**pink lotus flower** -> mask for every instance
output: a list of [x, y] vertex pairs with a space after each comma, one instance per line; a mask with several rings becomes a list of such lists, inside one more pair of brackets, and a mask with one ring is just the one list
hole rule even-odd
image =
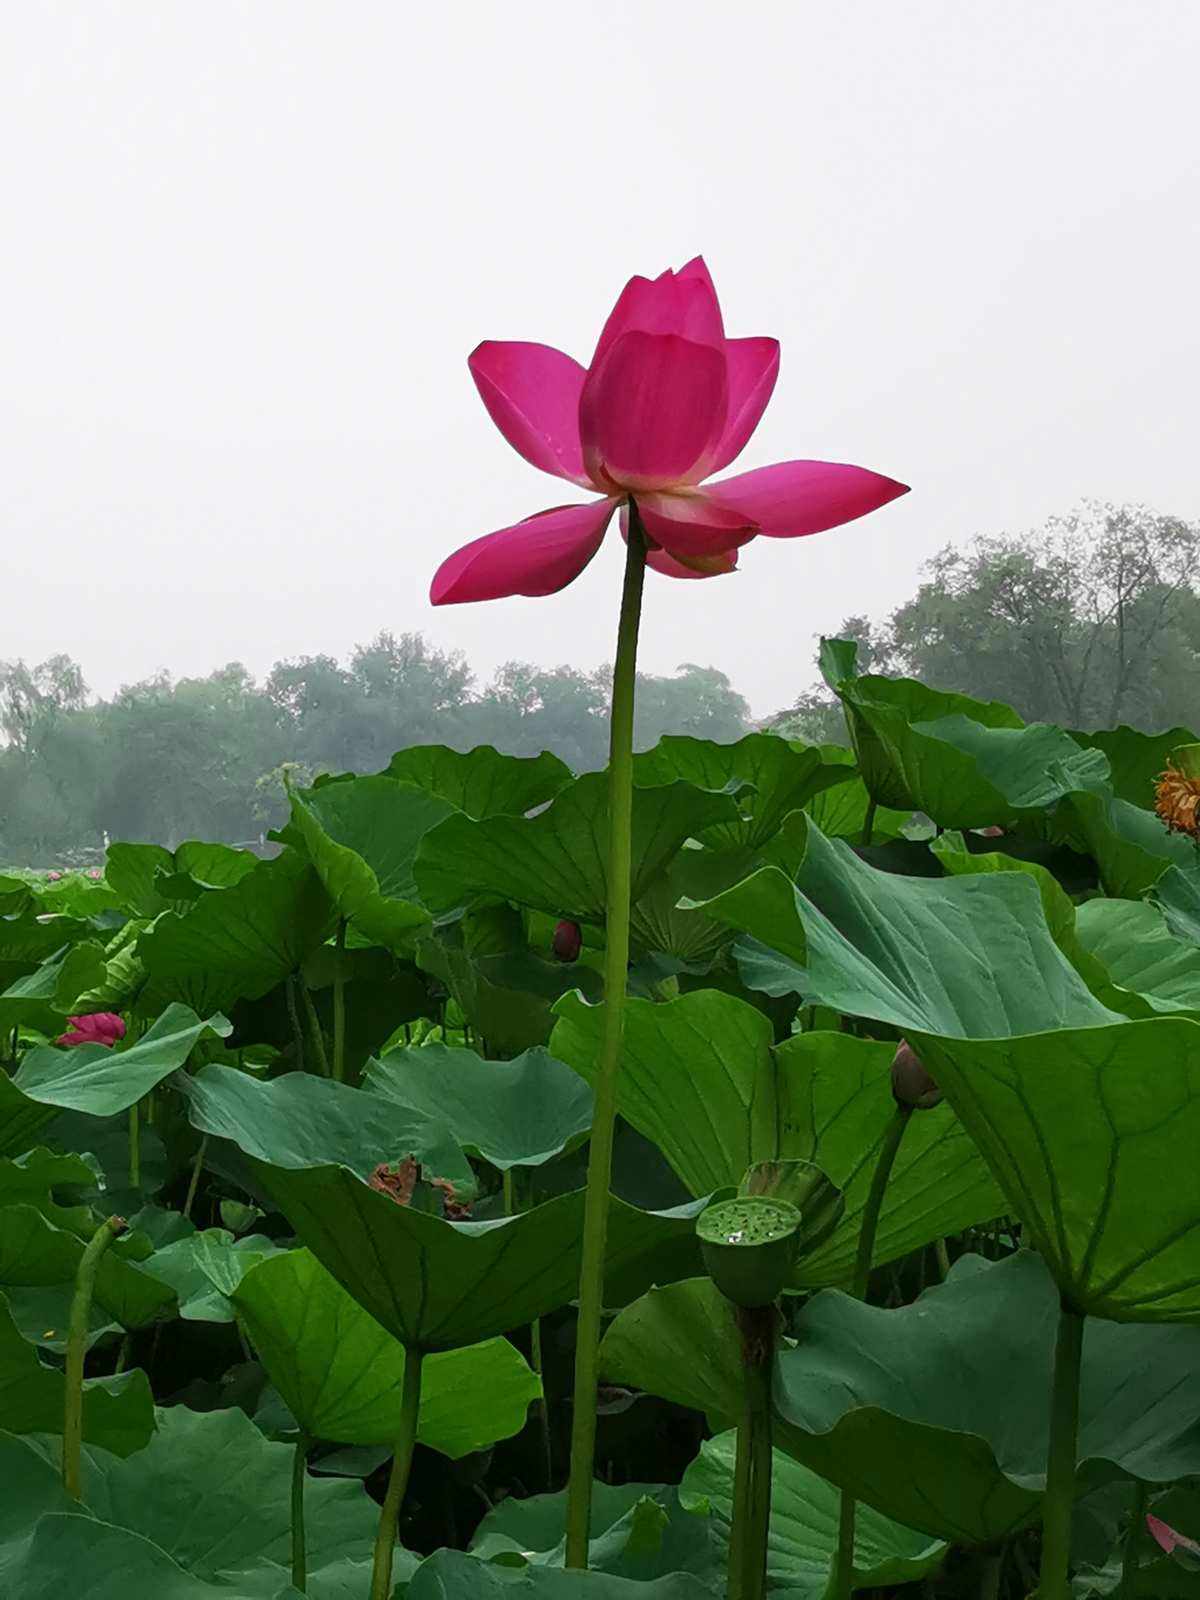
[[60, 881], [63, 876], [61, 872], [54, 870], [49, 870], [46, 875], [48, 881], [53, 882]]
[[88, 875], [91, 880], [99, 880], [102, 875], [100, 868], [94, 868], [89, 871]]
[[113, 1012], [102, 1012], [67, 1017], [72, 1028], [54, 1041], [59, 1045], [68, 1047], [86, 1044], [97, 1044], [110, 1047], [125, 1036], [126, 1026], [121, 1017]]
[[535, 466], [604, 497], [585, 504], [556, 507], [465, 545], [441, 564], [430, 589], [433, 605], [557, 592], [578, 577], [599, 548], [614, 510], [633, 496], [647, 537], [649, 566], [672, 577], [693, 578], [728, 572], [736, 565], [738, 548], [757, 536], [788, 538], [813, 534], [854, 520], [906, 492], [906, 485], [856, 466], [795, 459], [703, 485], [738, 456], [756, 428], [774, 388], [779, 366], [779, 342], [767, 337], [726, 339], [717, 295], [704, 260], [696, 258], [679, 271], [629, 281], [604, 327], [589, 369], [552, 347], [534, 343], [484, 341], [470, 357], [471, 372], [490, 416], [511, 445]]

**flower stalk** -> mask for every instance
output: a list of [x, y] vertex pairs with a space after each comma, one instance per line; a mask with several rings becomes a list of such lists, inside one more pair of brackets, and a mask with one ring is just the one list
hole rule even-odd
[[1069, 1564], [1078, 1436], [1079, 1398], [1084, 1316], [1063, 1302], [1061, 1308], [1055, 1354], [1046, 1485], [1043, 1500], [1043, 1539], [1038, 1591], [1039, 1600], [1070, 1600]]
[[307, 1474], [308, 1439], [302, 1432], [294, 1448], [291, 1494], [291, 1585], [301, 1593], [307, 1593], [306, 1537], [305, 1530], [305, 1489]]
[[762, 1600], [766, 1593], [768, 1541], [772, 1491], [773, 1450], [771, 1400], [771, 1381], [778, 1314], [774, 1304], [755, 1308], [736, 1307], [735, 1314], [742, 1342], [743, 1410], [737, 1433], [735, 1479], [730, 1546], [728, 1600]]
[[332, 1071], [334, 1081], [343, 1082], [345, 1075], [345, 949], [347, 922], [344, 917], [339, 919], [336, 937], [336, 959], [333, 992], [333, 1048]]
[[637, 649], [646, 561], [646, 537], [634, 500], [628, 505], [628, 540], [613, 680], [610, 726], [609, 795], [604, 1026], [595, 1092], [595, 1107], [590, 1143], [580, 1275], [565, 1562], [568, 1568], [584, 1568], [587, 1564], [596, 1423], [599, 1342], [602, 1316], [604, 1267], [619, 1064], [622, 1046], [629, 951], [632, 854], [633, 735]]
[[[883, 1199], [903, 1137], [914, 1109], [914, 1105], [897, 1100], [893, 1115], [884, 1134], [861, 1221], [852, 1290], [856, 1299], [866, 1299]], [[856, 1528], [856, 1500], [843, 1490], [840, 1502], [838, 1544], [831, 1590], [832, 1600], [850, 1600], [853, 1590], [853, 1568]]]
[[81, 1475], [81, 1455], [83, 1424], [83, 1383], [89, 1316], [96, 1277], [101, 1259], [112, 1243], [126, 1231], [127, 1222], [119, 1216], [111, 1216], [102, 1223], [82, 1252], [76, 1272], [74, 1293], [70, 1309], [66, 1355], [62, 1470], [64, 1489], [75, 1501], [82, 1498]]
[[390, 1473], [375, 1540], [370, 1600], [392, 1600], [392, 1573], [399, 1515], [407, 1488], [415, 1445], [419, 1417], [423, 1353], [418, 1349], [406, 1347], [401, 1401], [400, 1424]]

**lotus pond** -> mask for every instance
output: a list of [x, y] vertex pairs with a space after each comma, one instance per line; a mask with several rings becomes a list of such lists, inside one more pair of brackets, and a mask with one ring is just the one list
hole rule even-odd
[[0, 877], [0, 1594], [22, 1600], [278, 1600], [304, 1593], [321, 1600], [686, 1600], [712, 1597], [1200, 1595], [1200, 868], [1188, 731], [1073, 733], [909, 681], [856, 675], [852, 647], [829, 641], [823, 664], [846, 709], [847, 746], [808, 747], [762, 732], [725, 747], [679, 736], [634, 757], [630, 946], [607, 1232], [587, 1571], [564, 1562], [588, 1143], [605, 1017], [607, 778], [573, 775], [556, 759], [413, 747], [378, 774], [327, 776], [297, 791], [270, 859], [215, 843], [111, 845], [102, 877]]

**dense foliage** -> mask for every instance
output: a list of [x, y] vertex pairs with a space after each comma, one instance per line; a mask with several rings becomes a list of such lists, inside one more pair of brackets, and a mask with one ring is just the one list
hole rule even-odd
[[[1022, 1597], [1033, 1587], [1046, 1489], [1056, 1328], [1063, 1314], [1083, 1326], [1071, 1557], [1077, 1594], [1194, 1594], [1200, 1463], [1200, 876], [1184, 758], [1166, 823], [1155, 813], [1156, 779], [1192, 732], [1087, 734], [1024, 722], [1011, 708], [858, 671], [852, 642], [829, 641], [821, 660], [847, 721], [849, 746], [808, 746], [763, 732], [729, 742], [667, 736], [635, 759], [633, 933], [605, 1299], [608, 1309], [590, 1575], [562, 1572], [563, 1492], [584, 1154], [603, 1013], [605, 779], [540, 756], [414, 743], [364, 777], [345, 773], [293, 788], [272, 859], [213, 843], [113, 843], [102, 875], [0, 877], [0, 1458], [0, 1591], [17, 1596], [366, 1600], [397, 1510], [400, 1545], [386, 1590], [418, 1600], [522, 1595], [604, 1600], [686, 1600], [725, 1593], [744, 1341], [695, 1226], [707, 1206], [789, 1183], [807, 1231], [787, 1273], [773, 1378], [770, 1588], [791, 1600], [827, 1592], [843, 1495], [859, 1501], [851, 1583], [863, 1592]], [[413, 1471], [405, 1494], [386, 1496], [393, 1447], [415, 1402]], [[922, 1109], [897, 1113], [891, 1063], [907, 1040], [897, 1091]]]

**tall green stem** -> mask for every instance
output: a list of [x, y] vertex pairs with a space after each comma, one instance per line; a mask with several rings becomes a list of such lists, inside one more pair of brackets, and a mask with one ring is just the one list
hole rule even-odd
[[632, 852], [633, 736], [637, 651], [647, 544], [635, 502], [629, 500], [626, 562], [614, 668], [610, 722], [609, 796], [604, 1020], [589, 1155], [579, 1290], [565, 1563], [570, 1569], [587, 1567], [596, 1425], [598, 1350], [602, 1316], [604, 1267], [619, 1063], [622, 1047], [629, 947]]
[[1121, 1583], [1119, 1591], [1120, 1600], [1132, 1600], [1137, 1591], [1141, 1549], [1145, 1532], [1145, 1522], [1148, 1499], [1148, 1485], [1140, 1481], [1135, 1484], [1135, 1492], [1130, 1524], [1126, 1534], [1123, 1554]]
[[304, 1004], [305, 1014], [319, 1070], [322, 1076], [328, 1078], [330, 1074], [330, 1067], [323, 1035], [311, 993], [302, 976], [298, 976], [296, 981]]
[[1060, 1313], [1053, 1380], [1046, 1486], [1043, 1499], [1043, 1540], [1038, 1592], [1039, 1600], [1070, 1600], [1069, 1563], [1078, 1435], [1079, 1393], [1084, 1317], [1063, 1303]]
[[391, 1600], [393, 1561], [399, 1515], [407, 1487], [416, 1439], [420, 1405], [422, 1351], [406, 1347], [401, 1403], [400, 1425], [390, 1474], [375, 1541], [370, 1600]]
[[292, 1586], [303, 1594], [307, 1590], [305, 1515], [305, 1490], [307, 1474], [307, 1457], [308, 1441], [305, 1435], [301, 1433], [294, 1450], [291, 1495], [291, 1562]]
[[[553, 1466], [548, 1401], [544, 1388], [540, 1318], [534, 1318], [530, 1324], [531, 1366], [543, 1388], [540, 1398], [534, 1402], [534, 1409], [538, 1419], [545, 1473], [545, 1487], [548, 1492], [552, 1487]], [[510, 1168], [503, 1171], [502, 1178], [504, 1209], [507, 1216], [516, 1215], [519, 1209], [516, 1194], [514, 1170]]]
[[140, 1103], [136, 1101], [129, 1107], [128, 1118], [128, 1143], [129, 1147], [128, 1166], [129, 1185], [133, 1189], [140, 1189]]
[[101, 1258], [116, 1238], [126, 1231], [127, 1224], [123, 1218], [112, 1215], [100, 1225], [82, 1252], [75, 1276], [75, 1286], [69, 1316], [66, 1356], [62, 1468], [64, 1487], [68, 1495], [77, 1500], [81, 1499], [81, 1458], [83, 1407], [83, 1380], [89, 1316], [95, 1281]]
[[336, 961], [333, 990], [333, 1051], [332, 1074], [335, 1081], [344, 1082], [345, 1069], [345, 946], [347, 923], [345, 918], [340, 918], [338, 924], [336, 939]]
[[284, 986], [287, 1010], [292, 1034], [295, 1057], [295, 1071], [305, 1071], [305, 1052], [296, 993], [297, 983], [302, 980], [293, 972], [286, 978]]
[[194, 1160], [184, 1203], [182, 1214], [186, 1219], [190, 1220], [206, 1153], [209, 1135], [204, 1134], [200, 1142]]
[[736, 1314], [742, 1345], [743, 1411], [737, 1434], [734, 1493], [730, 1542], [728, 1600], [764, 1600], [767, 1584], [767, 1561], [773, 1472], [771, 1386], [777, 1313], [774, 1305], [751, 1310], [739, 1308]]
[[877, 805], [874, 799], [869, 799], [866, 811], [862, 839], [862, 847], [869, 847], [872, 843], [874, 826], [877, 809]]
[[989, 1551], [980, 1558], [978, 1593], [978, 1600], [999, 1600], [1004, 1560], [1004, 1550], [1002, 1546], [999, 1550]]
[[[856, 1299], [865, 1299], [868, 1289], [880, 1214], [888, 1182], [913, 1108], [903, 1104], [897, 1104], [883, 1137], [861, 1221], [852, 1290]], [[840, 1502], [838, 1543], [833, 1583], [831, 1588], [832, 1600], [848, 1600], [852, 1593], [856, 1524], [856, 1500], [843, 1490]]]

